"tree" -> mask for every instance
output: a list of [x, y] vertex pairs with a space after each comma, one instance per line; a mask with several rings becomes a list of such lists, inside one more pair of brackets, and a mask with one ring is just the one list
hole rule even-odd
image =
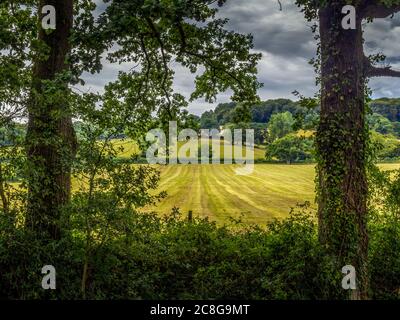
[[[29, 90], [31, 82], [31, 69], [30, 62], [33, 56], [31, 51], [25, 49], [30, 46], [35, 31], [36, 19], [31, 15], [32, 1], [15, 1], [5, 0], [0, 3], [0, 124], [0, 209], [15, 223], [15, 213], [14, 209], [24, 203], [23, 198], [24, 189], [22, 185], [17, 189], [9, 182], [17, 177], [20, 173], [24, 158], [22, 150], [25, 133], [23, 126], [17, 123], [25, 116], [25, 107], [29, 98]], [[13, 204], [11, 200], [16, 200]]]
[[[54, 6], [56, 13], [56, 28], [52, 30], [37, 29], [35, 24], [25, 27], [29, 33], [29, 44], [23, 48], [31, 55], [26, 61], [35, 64], [31, 75], [29, 100], [26, 104], [29, 115], [28, 133], [26, 138], [28, 195], [26, 226], [37, 233], [38, 237], [45, 239], [57, 239], [61, 236], [58, 221], [63, 207], [70, 202], [71, 188], [71, 167], [78, 147], [72, 121], [73, 116], [80, 117], [79, 108], [74, 108], [80, 98], [78, 94], [72, 90], [71, 85], [81, 82], [80, 76], [83, 71], [94, 73], [100, 70], [102, 54], [106, 51], [109, 62], [130, 62], [137, 66], [126, 72], [120, 72], [118, 81], [109, 84], [98, 103], [104, 111], [115, 115], [110, 125], [117, 126], [134, 138], [140, 137], [150, 128], [167, 124], [169, 120], [183, 119], [186, 115], [182, 110], [188, 104], [183, 96], [173, 91], [174, 71], [171, 65], [173, 60], [196, 74], [196, 88], [190, 99], [203, 98], [213, 102], [218, 92], [232, 89], [234, 101], [249, 103], [257, 101], [256, 91], [260, 87], [256, 75], [256, 66], [261, 55], [249, 52], [253, 45], [251, 35], [241, 35], [224, 29], [227, 20], [215, 18], [218, 9], [213, 0], [186, 0], [182, 1], [136, 0], [109, 1], [107, 8], [96, 20], [93, 11], [95, 7], [93, 0], [74, 1], [70, 0], [26, 1], [7, 1], [7, 9], [11, 11], [27, 7], [30, 14], [22, 17], [21, 21], [26, 23], [35, 13], [40, 23], [43, 18], [42, 8], [46, 5]], [[227, 1], [219, 0], [217, 5], [221, 6]], [[16, 70], [22, 66], [15, 65]]]
[[267, 124], [263, 123], [251, 123], [245, 128], [253, 129], [254, 131], [254, 141], [256, 145], [260, 145], [265, 144], [268, 137], [268, 133]]
[[295, 121], [293, 117], [290, 112], [286, 111], [286, 112], [274, 114], [272, 115], [270, 120], [268, 124], [269, 136], [272, 141], [283, 137], [287, 134], [291, 132], [293, 132], [293, 126], [295, 123]]
[[382, 115], [391, 121], [396, 122], [396, 121], [400, 121], [400, 99], [390, 98], [381, 98], [371, 101], [370, 104], [369, 103], [372, 112], [377, 113]]
[[[272, 99], [253, 104], [249, 107], [245, 106], [248, 110], [243, 110], [251, 114], [251, 122], [256, 123], [267, 123], [273, 114], [285, 112], [290, 112], [300, 126], [299, 128], [303, 126], [302, 121], [307, 128], [315, 128], [319, 112], [318, 106], [314, 109], [307, 108], [296, 102], [294, 102], [288, 99]], [[214, 111], [208, 111], [202, 114], [201, 120], [207, 122], [209, 117], [213, 117], [218, 124], [219, 125], [224, 125], [233, 122], [239, 123], [240, 121], [235, 120], [235, 114], [238, 104], [234, 102], [226, 103], [218, 104]], [[241, 120], [239, 116], [239, 120]], [[205, 128], [207, 127], [201, 126]]]
[[266, 158], [270, 160], [275, 159], [285, 162], [289, 164], [295, 162], [303, 161], [312, 159], [313, 143], [312, 139], [297, 136], [294, 134], [289, 134], [285, 136], [276, 140], [267, 146], [266, 154]]
[[384, 135], [380, 133], [375, 131], [371, 131], [371, 144], [372, 144], [378, 159], [397, 159], [400, 155], [400, 141], [392, 135]]
[[247, 123], [251, 122], [251, 116], [248, 108], [244, 106], [239, 104], [235, 108], [232, 112], [232, 122], [236, 124], [243, 123]]
[[[128, 72], [120, 72], [118, 80], [106, 87], [103, 107], [113, 106], [112, 112], [120, 114], [120, 123], [124, 125], [130, 137], [137, 140], [146, 131], [158, 126], [168, 132], [168, 121], [183, 119], [183, 111], [187, 104], [185, 97], [173, 90], [174, 72], [173, 64], [179, 64], [196, 75], [194, 92], [190, 95], [190, 100], [204, 98], [208, 102], [215, 101], [217, 93], [231, 88], [233, 93], [231, 99], [236, 102], [242, 102], [247, 105], [258, 101], [257, 90], [261, 85], [257, 80], [257, 63], [260, 58], [259, 54], [249, 53], [253, 45], [252, 35], [241, 35], [224, 29], [227, 20], [215, 18], [218, 8], [213, 0], [179, 1], [140, 1], [125, 0], [111, 2], [99, 19], [99, 24], [108, 47], [115, 50], [108, 54], [108, 60], [113, 63], [131, 62], [136, 66]], [[125, 18], [128, 11], [136, 14], [129, 19]], [[217, 1], [218, 6], [222, 6], [226, 1]]]
[[367, 118], [370, 129], [380, 133], [383, 134], [393, 134], [394, 130], [393, 123], [382, 115], [374, 113], [374, 114], [368, 116]]
[[196, 131], [198, 131], [201, 129], [200, 126], [200, 117], [196, 115], [187, 113], [187, 110], [183, 110], [186, 112], [183, 112], [182, 127], [184, 129], [192, 129]]
[[207, 111], [202, 114], [200, 120], [200, 125], [201, 129], [218, 129], [219, 127], [218, 122], [216, 118], [215, 114], [213, 110], [209, 110], [211, 111]]
[[320, 1], [298, 0], [295, 2], [302, 7], [308, 21], [318, 17], [319, 23], [320, 55], [319, 60], [321, 92], [320, 91], [321, 106], [320, 121], [316, 141], [317, 150], [319, 191], [318, 198], [319, 234], [320, 241], [337, 260], [340, 265], [352, 264], [357, 270], [358, 288], [353, 293], [352, 298], [366, 298], [368, 289], [367, 257], [368, 245], [367, 220], [367, 202], [368, 190], [366, 172], [368, 157], [368, 135], [365, 124], [365, 100], [366, 82], [369, 77], [384, 76], [399, 76], [400, 74], [389, 67], [377, 68], [372, 63], [380, 58], [371, 59], [366, 57], [363, 50], [363, 34], [362, 23], [364, 19], [384, 18], [400, 10], [400, 1], [364, 0], [351, 2], [356, 10], [355, 29], [346, 29], [342, 27], [343, 9], [350, 1], [338, 0]]
[[[55, 7], [57, 24], [55, 29], [50, 31], [40, 28], [38, 32], [38, 40], [47, 50], [46, 55], [39, 55], [34, 64], [31, 97], [28, 107], [29, 119], [26, 143], [28, 162], [28, 210], [26, 220], [27, 226], [45, 237], [56, 239], [60, 238], [60, 231], [57, 225], [61, 207], [69, 202], [71, 189], [70, 162], [76, 151], [76, 139], [72, 123], [68, 100], [68, 71], [70, 67], [67, 58], [71, 51], [70, 39], [73, 21], [73, 0], [58, 0], [46, 1], [42, 0], [38, 3], [40, 9], [47, 5], [51, 5]], [[44, 14], [39, 10], [39, 21], [43, 20]]]

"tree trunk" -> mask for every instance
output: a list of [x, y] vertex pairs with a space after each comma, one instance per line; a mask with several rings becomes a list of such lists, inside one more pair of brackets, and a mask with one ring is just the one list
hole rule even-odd
[[28, 107], [29, 115], [29, 120], [26, 144], [29, 167], [28, 172], [28, 203], [26, 225], [43, 238], [56, 239], [60, 237], [59, 221], [61, 207], [69, 201], [71, 185], [70, 170], [76, 147], [76, 138], [68, 105], [68, 77], [58, 77], [68, 70], [67, 58], [71, 50], [69, 40], [73, 22], [73, 0], [41, 0], [39, 7], [39, 19], [42, 20], [41, 8], [45, 5], [53, 5], [56, 10], [56, 30], [45, 30], [41, 28], [39, 32], [39, 40], [48, 46], [48, 56], [44, 58], [38, 58], [35, 62], [33, 73], [33, 81], [31, 101]]
[[363, 65], [364, 61], [361, 19], [357, 18], [356, 30], [344, 30], [341, 25], [341, 21], [344, 15], [340, 12], [346, 3], [340, 0], [332, 0], [319, 11], [321, 46], [321, 118], [317, 134], [319, 192], [318, 196], [319, 234], [320, 241], [337, 260], [340, 268], [345, 265], [352, 265], [356, 268], [357, 276], [357, 290], [349, 294], [349, 298], [366, 298], [368, 289], [367, 266], [367, 255], [368, 239], [366, 222], [367, 208], [366, 149], [367, 134], [365, 126], [365, 106], [364, 101], [365, 83]]
[[2, 208], [5, 214], [8, 214], [8, 200], [6, 196], [5, 189], [4, 184], [5, 186], [5, 177], [3, 176], [2, 165], [1, 160], [0, 163], [0, 199], [2, 204]]

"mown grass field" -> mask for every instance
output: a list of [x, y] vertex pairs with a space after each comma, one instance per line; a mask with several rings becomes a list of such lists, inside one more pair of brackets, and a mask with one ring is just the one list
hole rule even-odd
[[[243, 222], [262, 224], [274, 218], [282, 218], [288, 216], [290, 208], [310, 200], [312, 209], [317, 208], [314, 203], [315, 193], [314, 177], [315, 173], [314, 165], [290, 165], [268, 164], [255, 164], [254, 172], [247, 176], [235, 175], [236, 165], [211, 165], [169, 165], [160, 167], [161, 175], [159, 191], [165, 190], [169, 195], [160, 203], [150, 209], [160, 213], [169, 212], [175, 206], [180, 208], [182, 213], [186, 214], [189, 210], [193, 210], [193, 215], [203, 217], [207, 216], [219, 222], [228, 222], [230, 217], [238, 218], [243, 213]], [[387, 170], [400, 169], [400, 163], [379, 165]]]
[[[168, 196], [155, 206], [147, 207], [146, 211], [150, 210], [162, 214], [170, 213], [173, 207], [177, 207], [185, 216], [191, 209], [194, 216], [207, 217], [221, 223], [229, 222], [230, 217], [237, 218], [241, 217], [244, 222], [262, 224], [274, 218], [283, 218], [288, 216], [290, 209], [309, 200], [311, 204], [311, 210], [315, 210], [315, 166], [311, 164], [263, 164], [259, 163], [254, 165], [254, 171], [250, 175], [244, 176], [236, 175], [235, 170], [239, 166], [234, 164], [208, 164], [204, 165], [198, 164], [157, 166], [161, 173], [161, 179], [157, 192], [166, 191]], [[130, 140], [115, 140], [115, 147], [121, 148], [119, 155], [122, 158], [127, 158], [140, 151]], [[383, 170], [391, 170], [400, 169], [400, 163], [388, 163], [379, 165]], [[255, 147], [255, 159], [262, 159], [265, 153], [264, 149]], [[82, 181], [73, 178], [73, 190], [77, 190]], [[223, 145], [220, 151], [223, 155]], [[18, 183], [11, 183], [16, 187]]]
[[[315, 166], [311, 164], [296, 164], [292, 165], [280, 164], [256, 164], [253, 173], [247, 176], [235, 175], [235, 169], [239, 166], [230, 164], [184, 165], [176, 165], [158, 166], [161, 173], [161, 179], [158, 191], [166, 191], [168, 196], [155, 206], [147, 208], [161, 214], [170, 213], [173, 207], [177, 207], [185, 216], [191, 209], [194, 216], [207, 217], [221, 223], [229, 222], [230, 217], [241, 218], [244, 222], [262, 224], [275, 218], [286, 218], [292, 208], [307, 201], [311, 204], [310, 210], [316, 210], [315, 197]], [[115, 146], [122, 147], [120, 157], [125, 158], [129, 157], [133, 154], [138, 153], [138, 149], [131, 140], [115, 140]], [[255, 147], [253, 156], [256, 160], [265, 158], [265, 148]], [[400, 169], [400, 163], [380, 164], [384, 170]], [[224, 144], [221, 142], [220, 154], [222, 163], [224, 156]], [[184, 143], [179, 142], [179, 148]], [[243, 155], [247, 152], [243, 149]]]

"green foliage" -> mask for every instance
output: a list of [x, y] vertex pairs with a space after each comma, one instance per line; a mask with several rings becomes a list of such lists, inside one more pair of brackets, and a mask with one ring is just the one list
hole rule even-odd
[[[342, 275], [340, 262], [325, 252], [318, 240], [316, 217], [308, 213], [308, 203], [291, 212], [288, 219], [272, 221], [265, 226], [244, 225], [238, 220], [232, 220], [228, 225], [220, 226], [205, 219], [185, 220], [177, 210], [163, 217], [150, 213], [140, 212], [123, 204], [113, 206], [118, 192], [100, 188], [106, 184], [108, 177], [101, 182], [98, 176], [98, 186], [88, 208], [88, 193], [82, 190], [63, 216], [72, 222], [64, 231], [62, 239], [56, 243], [43, 243], [27, 230], [17, 226], [0, 210], [0, 289], [0, 298], [25, 299], [248, 299], [344, 299], [345, 292], [341, 286]], [[370, 235], [369, 262], [371, 290], [371, 297], [378, 299], [397, 299], [400, 274], [399, 241], [399, 172], [385, 173], [375, 171], [370, 173], [379, 202], [372, 199], [371, 216], [369, 220]], [[57, 291], [40, 289], [42, 261], [55, 265], [57, 272]], [[128, 181], [113, 180], [122, 191]], [[125, 201], [138, 204], [137, 200], [132, 200], [128, 193]], [[82, 280], [85, 268], [87, 271], [82, 291]]]
[[11, 121], [9, 121], [0, 130], [0, 206], [6, 214], [9, 214], [15, 223], [17, 219], [15, 210], [20, 210], [24, 203], [25, 195], [24, 185], [20, 185], [17, 189], [14, 182], [20, 181], [23, 176], [24, 171], [25, 157], [23, 150], [23, 143], [25, 135], [24, 126]]
[[372, 254], [370, 256], [370, 266], [371, 290], [375, 299], [400, 299], [400, 283], [399, 279], [400, 275], [400, 225], [398, 217], [394, 217], [386, 214], [380, 218], [381, 222], [379, 225], [375, 225], [370, 229], [371, 235], [370, 246]]
[[381, 98], [371, 101], [370, 104], [369, 103], [372, 112], [377, 113], [385, 117], [391, 121], [394, 122], [399, 122], [400, 120], [400, 99]]
[[336, 286], [340, 281], [341, 277], [335, 261], [326, 256], [322, 246], [318, 243], [315, 218], [307, 212], [308, 204], [299, 206], [299, 210], [292, 210], [289, 218], [283, 221], [276, 221], [268, 225], [269, 234], [269, 247], [271, 256], [275, 258], [271, 262], [267, 267], [267, 272], [268, 276], [265, 279], [264, 285], [271, 290], [272, 297], [275, 299], [313, 299], [313, 297], [319, 297], [316, 299], [333, 299], [343, 297], [343, 292]]
[[0, 145], [1, 147], [10, 146], [20, 145], [25, 137], [26, 129], [27, 128], [23, 125], [12, 121], [9, 121], [4, 127], [0, 127]]
[[[248, 110], [251, 116], [251, 121], [246, 113], [246, 121], [256, 123], [268, 123], [273, 114], [289, 111], [295, 118], [303, 118], [315, 112], [299, 105], [299, 104], [288, 99], [275, 99], [260, 102], [256, 104], [251, 105]], [[219, 125], [224, 125], [228, 123], [236, 123], [243, 122], [242, 118], [237, 116], [235, 119], [235, 114], [241, 114], [242, 105], [232, 102], [220, 104], [214, 109], [203, 113], [201, 117], [201, 122], [202, 128], [218, 128]]]
[[294, 131], [294, 127], [295, 121], [292, 115], [288, 112], [284, 112], [284, 113], [273, 114], [268, 124], [269, 138], [272, 141], [274, 141], [285, 136], [286, 135]]
[[400, 293], [399, 289], [400, 285], [400, 256], [399, 252], [400, 244], [400, 219], [400, 171], [398, 170], [383, 172], [376, 168], [370, 171], [370, 182], [371, 190], [369, 230], [370, 228], [369, 261], [370, 277], [372, 297], [376, 299], [400, 299]]
[[368, 124], [370, 129], [380, 133], [383, 134], [393, 134], [394, 132], [394, 126], [392, 122], [387, 118], [379, 114], [373, 113], [372, 115], [368, 115], [367, 118]]
[[233, 111], [232, 121], [235, 123], [247, 123], [251, 122], [251, 117], [249, 109], [246, 106], [242, 105], [237, 105], [235, 109]]
[[201, 128], [200, 123], [200, 117], [196, 116], [197, 115], [190, 114], [186, 111], [188, 110], [184, 110], [183, 115], [181, 121], [181, 128], [185, 129], [187, 128], [192, 129], [197, 132], [199, 132]]
[[[288, 111], [292, 114], [296, 121], [296, 129], [314, 130], [317, 128], [319, 120], [319, 108], [318, 101], [312, 98], [306, 98], [300, 95], [300, 100], [296, 102], [286, 99], [278, 99], [263, 101], [250, 106], [251, 122], [258, 123], [268, 123], [273, 114], [280, 113]], [[373, 100], [369, 103], [370, 110], [374, 113], [367, 117], [371, 126], [379, 120], [390, 130], [391, 130], [400, 137], [399, 106], [398, 99], [384, 98]], [[235, 111], [238, 106], [236, 102], [219, 104], [214, 110], [207, 111], [202, 114], [200, 120], [201, 128], [217, 128], [221, 125], [235, 122], [233, 118]], [[390, 120], [389, 124], [386, 119]], [[382, 119], [379, 115], [383, 116]]]
[[299, 162], [310, 161], [313, 159], [313, 139], [298, 136], [294, 134], [289, 134], [285, 136], [277, 139], [268, 145], [266, 151], [266, 158], [270, 160], [275, 159], [279, 161], [283, 161], [287, 163]]
[[[318, 242], [315, 218], [304, 213], [293, 213], [288, 220], [269, 223], [266, 228], [242, 225], [238, 222], [222, 227], [203, 219], [183, 220], [175, 209], [172, 215], [164, 217], [145, 212], [145, 208], [163, 198], [164, 194], [155, 193], [160, 174], [151, 166], [136, 166], [118, 158], [118, 147], [111, 142], [111, 138], [128, 136], [139, 139], [149, 128], [164, 127], [169, 120], [178, 120], [180, 126], [197, 128], [198, 120], [183, 110], [189, 102], [173, 89], [174, 77], [173, 63], [179, 64], [197, 76], [191, 100], [202, 98], [213, 103], [218, 93], [231, 89], [234, 103], [221, 105], [214, 111], [206, 114], [202, 123], [210, 127], [228, 123], [267, 123], [271, 139], [270, 154], [288, 161], [304, 159], [309, 156], [311, 141], [291, 134], [298, 118], [313, 129], [318, 116], [303, 111], [302, 106], [287, 99], [258, 104], [257, 89], [261, 86], [256, 77], [256, 66], [261, 56], [252, 52], [253, 36], [237, 34], [224, 28], [228, 20], [217, 18], [218, 8], [213, 1], [193, 0], [132, 0], [104, 1], [109, 4], [99, 18], [94, 16], [95, 4], [90, 0], [74, 1], [75, 22], [70, 38], [71, 52], [65, 52], [68, 68], [59, 74], [49, 74], [48, 78], [32, 77], [32, 64], [36, 61], [46, 61], [53, 50], [37, 39], [37, 1], [5, 1], [0, 6], [0, 298], [23, 299], [53, 298], [64, 299], [235, 299], [298, 299], [341, 298], [344, 294], [340, 286], [340, 265], [334, 256], [328, 255]], [[399, 261], [397, 250], [399, 191], [397, 175], [392, 183], [385, 175], [375, 179], [385, 185], [378, 193], [385, 192], [383, 206], [389, 218], [371, 220], [371, 287], [376, 297], [397, 297]], [[343, 160], [352, 146], [345, 143], [365, 139], [367, 131], [358, 136], [340, 126], [342, 118], [338, 118], [318, 137], [320, 167], [331, 169], [323, 178], [332, 200], [327, 206], [340, 211], [343, 207], [339, 183], [346, 175]], [[49, 221], [61, 231], [52, 241], [44, 241], [41, 232], [32, 232], [27, 224], [26, 181], [30, 177], [30, 192], [46, 194], [51, 201], [68, 190], [58, 190], [57, 178], [71, 172], [78, 182], [76, 191], [57, 216], [42, 210], [47, 204], [31, 201], [40, 209], [31, 222]], [[83, 72], [97, 73], [101, 68], [101, 58], [104, 52], [110, 63], [131, 63], [136, 66], [127, 72], [120, 72], [117, 81], [106, 86], [104, 95], [75, 93], [69, 85], [84, 82], [79, 78]], [[79, 119], [78, 130], [79, 147], [76, 155], [60, 134], [59, 119], [72, 120], [72, 116]], [[356, 221], [338, 221], [334, 226], [334, 242], [353, 246]], [[45, 264], [53, 264], [57, 270], [57, 292], [40, 289], [40, 269]], [[298, 1], [309, 20], [315, 18], [317, 11], [326, 1]], [[36, 126], [36, 131], [26, 138], [17, 121], [29, 111], [31, 128]], [[24, 144], [43, 150], [42, 158], [27, 164]], [[375, 130], [395, 133], [397, 129], [381, 118], [373, 118]], [[57, 157], [63, 160], [53, 173], [48, 170]], [[363, 151], [357, 159], [367, 166], [367, 156]], [[337, 143], [338, 137], [351, 137]], [[338, 237], [337, 230], [349, 238]], [[218, 0], [217, 5], [222, 6], [226, 0]], [[382, 253], [389, 255], [382, 263]], [[307, 103], [315, 106], [315, 99]], [[322, 118], [322, 127], [328, 123]]]
[[395, 137], [391, 135], [384, 135], [374, 131], [371, 131], [371, 143], [373, 146], [375, 154], [378, 160], [397, 160], [400, 156], [400, 141]]
[[210, 110], [211, 111], [207, 111], [202, 114], [200, 120], [200, 127], [203, 129], [217, 129], [219, 125], [218, 126], [218, 122], [214, 113], [214, 111]]
[[[115, 44], [119, 48], [109, 53], [106, 58], [112, 63], [123, 62], [131, 62], [141, 67], [128, 72], [120, 72], [118, 81], [106, 87], [105, 104], [112, 104], [118, 107], [119, 112], [132, 138], [136, 138], [135, 134], [157, 126], [164, 126], [170, 120], [181, 119], [182, 109], [188, 106], [185, 97], [173, 91], [174, 71], [171, 66], [172, 62], [179, 64], [192, 73], [197, 73], [195, 81], [195, 89], [190, 99], [204, 98], [210, 102], [215, 100], [217, 93], [232, 89], [233, 93], [232, 101], [250, 103], [257, 101], [256, 92], [260, 86], [256, 77], [256, 66], [261, 55], [249, 53], [253, 45], [251, 36], [238, 34], [225, 29], [226, 20], [215, 18], [219, 8], [211, 5], [213, 1], [132, 1], [125, 0], [121, 1], [112, 1], [98, 20], [104, 42], [109, 49]], [[135, 12], [134, 16], [127, 17], [126, 12]], [[219, 1], [219, 6], [223, 5], [225, 1]]]
[[[304, 212], [294, 214], [286, 221], [274, 221], [265, 228], [241, 225], [240, 221], [234, 221], [228, 226], [220, 227], [206, 220], [196, 218], [190, 222], [183, 220], [177, 211], [163, 218], [152, 214], [137, 213], [133, 211], [126, 215], [114, 215], [110, 222], [120, 219], [124, 232], [111, 232], [105, 242], [100, 236], [92, 240], [96, 247], [91, 247], [89, 259], [87, 259], [87, 239], [80, 237], [77, 231], [70, 230], [57, 245], [48, 245], [41, 243], [19, 228], [0, 236], [0, 254], [1, 279], [0, 297], [33, 299], [42, 298], [77, 299], [84, 297], [88, 299], [311, 299], [340, 297], [340, 269], [331, 261], [324, 258], [323, 251], [318, 242], [314, 219]], [[57, 292], [43, 290], [38, 286], [43, 258], [57, 267]], [[87, 262], [88, 268], [84, 295], [82, 291], [82, 270]], [[70, 215], [81, 215], [71, 208]], [[2, 219], [2, 227], [7, 223]]]

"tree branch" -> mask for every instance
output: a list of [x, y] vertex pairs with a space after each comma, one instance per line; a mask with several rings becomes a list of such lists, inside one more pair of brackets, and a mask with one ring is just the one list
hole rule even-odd
[[364, 73], [366, 77], [400, 77], [400, 71], [392, 70], [390, 66], [383, 67], [379, 68], [372, 65], [370, 60], [366, 57], [364, 59]]
[[169, 70], [167, 58], [166, 53], [164, 47], [164, 43], [161, 38], [160, 32], [157, 29], [153, 22], [150, 18], [147, 17], [145, 18], [149, 26], [157, 40], [159, 44], [161, 53], [162, 60], [164, 71], [164, 76], [161, 84], [161, 88], [163, 91], [167, 100], [167, 110], [168, 114], [172, 120], [173, 118], [171, 111], [172, 103], [169, 92], [168, 93], [168, 88], [166, 88], [166, 83], [168, 79]]
[[394, 14], [395, 13], [400, 11], [400, 4], [393, 5], [389, 7], [379, 3], [378, 2], [377, 0], [367, 0], [361, 14], [363, 18], [385, 18], [390, 16]]
[[3, 176], [2, 169], [2, 165], [0, 162], [0, 198], [2, 202], [2, 206], [4, 213], [8, 214], [9, 210], [8, 204], [8, 200], [6, 196], [5, 189], [3, 185], [4, 184], [5, 186], [5, 180]]
[[187, 44], [186, 41], [186, 36], [185, 32], [181, 23], [182, 22], [178, 20], [176, 23], [179, 33], [181, 41], [181, 48], [180, 50], [182, 54], [186, 49]]
[[388, 67], [381, 68], [373, 67], [369, 68], [369, 69], [367, 72], [367, 76], [370, 77], [400, 77], [400, 71], [392, 70], [390, 66]]
[[[223, 68], [218, 68], [212, 61], [212, 56], [200, 53], [192, 52], [186, 49], [187, 47], [186, 35], [182, 25], [180, 21], [177, 21], [177, 25], [180, 36], [181, 41], [181, 45], [180, 54], [187, 54], [197, 58], [201, 60], [206, 64], [213, 70], [213, 74], [216, 75], [215, 71], [218, 69], [227, 75], [235, 81], [236, 81], [241, 89], [244, 90], [244, 86], [241, 80], [234, 75], [234, 74]], [[224, 49], [220, 51], [219, 55], [223, 55], [221, 54], [226, 50]]]

